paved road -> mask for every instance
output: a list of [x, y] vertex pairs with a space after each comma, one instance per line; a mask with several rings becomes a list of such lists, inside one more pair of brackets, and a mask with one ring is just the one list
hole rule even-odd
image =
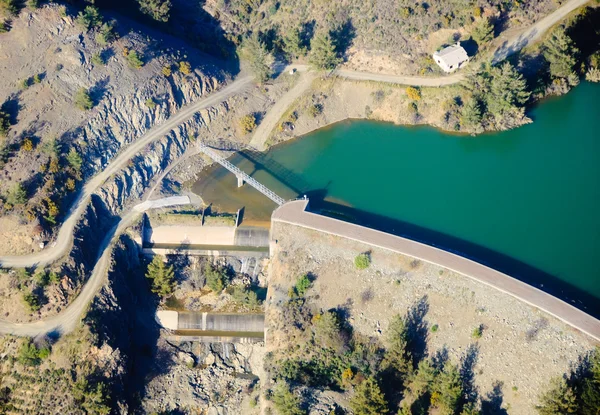
[[129, 160], [139, 153], [150, 143], [166, 135], [176, 127], [192, 118], [198, 111], [217, 104], [231, 96], [239, 93], [252, 84], [253, 78], [249, 76], [245, 76], [233, 82], [221, 90], [214, 93], [209, 96], [183, 108], [163, 123], [152, 128], [144, 135], [127, 146], [118, 155], [106, 168], [87, 182], [81, 191], [62, 225], [55, 242], [41, 252], [22, 256], [6, 256], [0, 257], [0, 266], [5, 267], [19, 268], [43, 265], [51, 263], [59, 259], [70, 250], [73, 238], [73, 232], [78, 220], [86, 208], [90, 197], [106, 180], [126, 166]]
[[600, 341], [600, 321], [567, 303], [540, 290], [500, 272], [461, 256], [427, 245], [394, 235], [306, 211], [308, 200], [298, 200], [281, 205], [272, 215], [272, 221], [286, 223], [349, 239], [416, 258], [428, 262], [442, 266], [506, 293], [559, 319], [577, 329]]

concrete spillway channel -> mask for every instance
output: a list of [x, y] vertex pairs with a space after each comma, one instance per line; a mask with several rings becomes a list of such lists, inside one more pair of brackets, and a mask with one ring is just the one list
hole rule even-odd
[[160, 325], [171, 332], [167, 339], [175, 341], [196, 341], [208, 343], [220, 342], [229, 343], [258, 343], [264, 341], [264, 314], [206, 313], [182, 312], [161, 310], [157, 312], [156, 319]]

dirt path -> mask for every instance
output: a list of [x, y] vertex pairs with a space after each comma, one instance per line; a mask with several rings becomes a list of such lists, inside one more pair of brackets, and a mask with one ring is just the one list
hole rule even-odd
[[106, 180], [126, 166], [130, 159], [139, 153], [150, 143], [163, 137], [179, 125], [193, 117], [198, 111], [217, 104], [231, 96], [239, 93], [251, 85], [253, 81], [252, 77], [246, 76], [236, 80], [221, 90], [182, 109], [163, 123], [152, 128], [144, 135], [129, 145], [102, 171], [85, 184], [63, 223], [56, 239], [48, 248], [38, 253], [21, 256], [8, 256], [0, 257], [0, 266], [8, 268], [19, 268], [45, 265], [51, 263], [66, 254], [71, 248], [74, 229], [80, 217], [86, 208], [90, 197]]
[[[303, 66], [299, 74], [300, 78], [296, 85], [281, 97], [268, 112], [256, 130], [249, 144], [252, 147], [263, 152], [266, 148], [266, 143], [270, 135], [282, 117], [295, 100], [302, 96], [306, 90], [310, 87], [317, 74], [313, 72], [309, 72], [308, 67]], [[292, 65], [291, 67], [296, 67]]]
[[[143, 150], [145, 146], [169, 133], [172, 129], [191, 118], [198, 111], [216, 104], [242, 91], [251, 85], [253, 81], [252, 77], [246, 76], [236, 80], [221, 90], [182, 109], [162, 124], [152, 128], [143, 136], [126, 147], [109, 165], [106, 169], [95, 176], [84, 186], [62, 225], [55, 242], [48, 248], [38, 253], [22, 256], [10, 256], [0, 257], [0, 266], [10, 268], [29, 267], [49, 264], [66, 254], [71, 247], [75, 225], [86, 207], [90, 197], [108, 178], [122, 169], [131, 158]], [[62, 313], [47, 319], [33, 323], [17, 324], [0, 321], [0, 333], [12, 333], [17, 335], [34, 336], [54, 331], [66, 333], [72, 330], [78, 323], [83, 312], [104, 282], [109, 262], [111, 250], [107, 249], [113, 239], [131, 224], [140, 212], [134, 209], [124, 215], [119, 223], [105, 238], [100, 248], [101, 255], [88, 281], [76, 299]], [[508, 40], [494, 52], [493, 62], [497, 62], [539, 39], [548, 29], [564, 18], [575, 9], [586, 4], [589, 0], [571, 0], [549, 15], [520, 34]], [[307, 73], [296, 86], [282, 97], [269, 113], [251, 141], [251, 145], [263, 148], [270, 133], [287, 109], [311, 84], [311, 74]], [[349, 71], [341, 69], [335, 73], [342, 77], [358, 80], [365, 80], [421, 86], [444, 86], [460, 82], [463, 78], [462, 74], [433, 78], [369, 73]], [[600, 331], [597, 320], [578, 324], [580, 319], [587, 320], [587, 314], [580, 312], [584, 317], [578, 314], [576, 324], [599, 339]], [[561, 309], [556, 316], [573, 325], [574, 313], [571, 309]], [[301, 72], [307, 72], [308, 68], [303, 65], [291, 65]], [[559, 302], [568, 307], [572, 307], [551, 296], [550, 302]]]

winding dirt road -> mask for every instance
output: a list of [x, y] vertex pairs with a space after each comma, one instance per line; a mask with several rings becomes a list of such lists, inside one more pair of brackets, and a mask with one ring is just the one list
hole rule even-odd
[[[106, 168], [85, 184], [62, 225], [55, 242], [49, 247], [38, 253], [22, 256], [0, 256], [0, 267], [11, 268], [34, 267], [51, 263], [59, 259], [71, 249], [74, 227], [85, 209], [91, 196], [105, 181], [124, 167], [130, 159], [139, 153], [150, 143], [166, 135], [172, 130], [192, 117], [199, 111], [219, 103], [249, 87], [254, 82], [251, 76], [243, 76], [222, 89], [184, 108], [163, 123], [152, 128], [144, 135], [127, 146], [119, 154]], [[104, 282], [112, 249], [107, 249], [116, 236], [130, 225], [140, 213], [140, 209], [132, 209], [122, 217], [121, 221], [107, 234], [99, 249], [102, 253], [89, 279], [76, 299], [63, 311], [57, 315], [34, 323], [18, 324], [0, 321], [0, 333], [9, 333], [25, 336], [35, 336], [53, 332], [67, 333], [75, 328], [88, 305]], [[537, 40], [551, 27], [563, 19], [575, 9], [585, 4], [590, 0], [570, 0], [554, 12], [521, 33], [504, 42], [493, 54], [493, 62], [497, 62], [518, 51]], [[358, 72], [340, 69], [335, 74], [348, 79], [373, 81], [420, 86], [443, 86], [458, 83], [464, 78], [462, 74], [431, 78]], [[301, 82], [289, 91], [275, 105], [263, 121], [265, 125], [251, 140], [256, 147], [263, 147], [269, 134], [292, 102], [304, 92], [311, 84], [312, 74], [303, 74]], [[291, 65], [299, 71], [304, 72], [309, 70], [305, 65]]]
[[184, 107], [163, 123], [152, 128], [144, 135], [124, 148], [110, 164], [86, 183], [76, 199], [60, 229], [55, 242], [41, 252], [22, 256], [0, 256], [0, 266], [7, 268], [17, 268], [41, 266], [54, 262], [67, 253], [71, 248], [74, 228], [87, 206], [91, 195], [110, 177], [121, 170], [130, 160], [152, 142], [163, 137], [176, 127], [192, 118], [198, 111], [215, 105], [243, 91], [253, 83], [253, 77], [245, 76], [236, 80], [224, 88], [190, 105]]

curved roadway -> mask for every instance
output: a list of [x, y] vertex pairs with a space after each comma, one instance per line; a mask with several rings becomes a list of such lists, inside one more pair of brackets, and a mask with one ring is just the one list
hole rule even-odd
[[[21, 256], [0, 256], [0, 266], [6, 268], [19, 268], [45, 265], [56, 261], [68, 252], [71, 248], [75, 226], [86, 207], [91, 196], [105, 181], [124, 167], [130, 159], [140, 152], [150, 143], [164, 136], [181, 124], [187, 121], [199, 111], [219, 103], [249, 87], [253, 81], [252, 76], [243, 76], [222, 89], [194, 103], [184, 107], [177, 113], [163, 123], [152, 128], [145, 134], [124, 148], [108, 166], [84, 185], [61, 227], [55, 242], [48, 248], [38, 253]], [[133, 210], [124, 215], [119, 223], [105, 238], [100, 248], [101, 255], [88, 281], [79, 295], [66, 309], [57, 315], [34, 323], [19, 324], [0, 321], [0, 333], [8, 333], [27, 336], [34, 336], [54, 331], [65, 333], [73, 329], [87, 306], [103, 283], [110, 257], [110, 249], [106, 249], [115, 236], [132, 223], [139, 211]], [[538, 39], [542, 34], [577, 8], [585, 4], [590, 0], [570, 0], [558, 9], [523, 32], [507, 41], [495, 51], [493, 61], [514, 53]], [[422, 86], [444, 86], [460, 82], [463, 78], [462, 74], [430, 78], [413, 76], [391, 75], [352, 71], [341, 69], [335, 73], [343, 78]], [[309, 70], [305, 65], [290, 65], [301, 71]], [[287, 107], [280, 105], [275, 112], [285, 112]], [[292, 94], [297, 95], [300, 91], [296, 88]]]

